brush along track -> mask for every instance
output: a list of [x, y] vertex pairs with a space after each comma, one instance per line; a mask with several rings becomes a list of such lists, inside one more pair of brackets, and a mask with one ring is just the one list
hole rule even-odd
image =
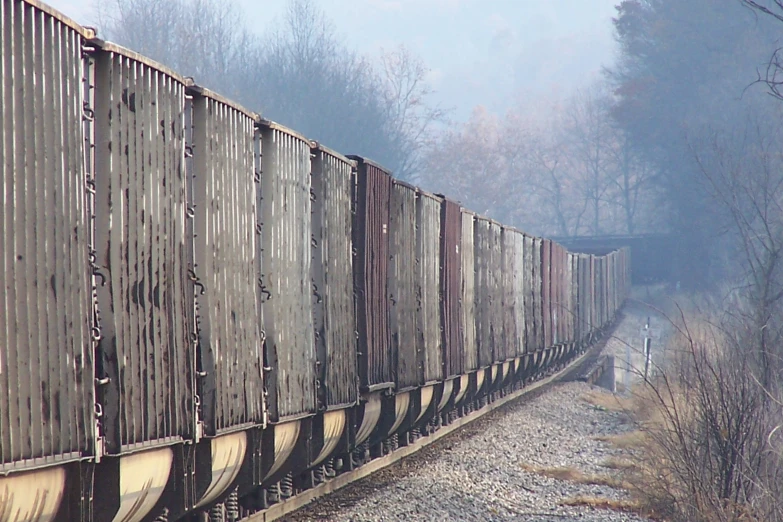
[[[267, 509], [244, 518], [241, 522], [271, 522], [302, 508], [315, 500], [363, 479], [376, 472], [401, 461], [436, 443], [440, 443], [418, 456], [416, 460], [426, 465], [428, 453], [439, 451], [440, 446], [449, 444], [449, 436], [458, 432], [461, 437], [469, 436], [486, 428], [489, 419], [479, 423], [472, 424], [491, 412], [505, 409], [520, 398], [530, 400], [544, 393], [557, 383], [576, 379], [585, 372], [585, 367], [594, 364], [596, 357], [603, 349], [606, 337], [576, 358], [563, 369], [526, 386], [460, 418], [429, 435], [421, 438], [406, 446], [398, 448], [389, 454], [370, 461], [358, 468], [341, 474], [313, 488], [304, 491]], [[465, 430], [460, 429], [470, 424], [470, 428]], [[622, 319], [622, 314], [618, 314], [618, 319]]]

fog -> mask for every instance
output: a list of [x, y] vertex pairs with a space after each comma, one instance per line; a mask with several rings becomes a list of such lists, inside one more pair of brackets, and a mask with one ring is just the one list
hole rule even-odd
[[744, 0], [624, 0], [563, 0], [556, 2], [501, 0], [268, 0], [261, 8], [249, 0], [112, 0], [91, 6], [65, 0], [56, 0], [51, 4], [82, 22], [98, 26], [101, 35], [166, 64], [202, 84], [339, 151], [371, 157], [400, 177], [459, 201], [467, 207], [535, 234], [555, 236], [667, 233], [677, 237], [676, 265], [682, 285], [700, 288], [725, 279], [748, 280], [756, 269], [778, 270], [777, 256], [783, 246], [781, 111], [777, 55], [783, 22], [783, 2]]
[[[475, 106], [482, 105], [499, 114], [520, 102], [535, 110], [540, 99], [550, 100], [570, 95], [578, 86], [599, 76], [601, 67], [612, 62], [616, 46], [613, 40], [611, 22], [615, 0], [560, 0], [556, 2], [542, 2], [533, 0], [318, 0], [314, 3], [327, 15], [336, 33], [348, 48], [370, 57], [377, 57], [381, 49], [391, 49], [403, 43], [420, 57], [428, 68], [427, 80], [434, 90], [433, 101], [451, 109], [455, 119], [466, 120]], [[243, 21], [254, 34], [263, 35], [284, 17], [288, 0], [279, 0], [223, 2], [216, 0], [215, 4], [234, 4], [242, 13]], [[84, 24], [100, 27], [95, 1], [51, 0], [49, 4]], [[111, 6], [114, 0], [105, 0], [103, 4]]]

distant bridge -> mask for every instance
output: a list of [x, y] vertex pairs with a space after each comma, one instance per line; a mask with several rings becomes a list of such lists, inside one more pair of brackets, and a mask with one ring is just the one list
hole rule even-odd
[[631, 248], [631, 267], [633, 284], [647, 284], [674, 281], [676, 252], [675, 237], [670, 234], [641, 234], [639, 235], [618, 235], [563, 237], [553, 239], [572, 251], [593, 254], [599, 254], [606, 253], [621, 247], [627, 246]]

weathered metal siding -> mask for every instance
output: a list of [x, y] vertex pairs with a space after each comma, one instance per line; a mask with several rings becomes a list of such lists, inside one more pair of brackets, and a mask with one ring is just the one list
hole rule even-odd
[[461, 269], [462, 273], [461, 286], [462, 312], [462, 332], [464, 352], [464, 371], [470, 371], [478, 369], [478, 346], [476, 324], [476, 301], [475, 230], [475, 215], [463, 210], [461, 214]]
[[502, 228], [501, 235], [502, 256], [500, 276], [502, 296], [502, 311], [503, 329], [505, 337], [504, 358], [506, 359], [515, 357], [518, 351], [519, 337], [517, 323], [517, 300], [521, 298], [516, 289], [516, 281], [517, 277], [516, 270], [516, 250], [515, 237], [517, 233], [512, 229]]
[[590, 255], [579, 254], [579, 267], [580, 271], [579, 280], [579, 298], [580, 302], [579, 327], [579, 340], [583, 342], [590, 332], [592, 322], [591, 317], [592, 308], [591, 307], [591, 298], [592, 292], [590, 276]]
[[128, 51], [107, 44], [96, 58], [95, 113], [96, 203], [95, 207], [97, 264], [107, 280], [97, 290], [102, 336], [99, 345], [99, 376], [110, 378], [102, 388], [103, 422], [108, 450], [113, 453], [140, 445], [148, 446], [192, 436], [194, 425], [194, 307], [193, 284], [188, 275], [192, 268], [192, 232], [186, 216], [188, 187], [184, 167], [185, 145], [185, 87], [180, 79]]
[[533, 311], [532, 318], [534, 333], [531, 350], [536, 351], [542, 349], [544, 344], [543, 319], [543, 301], [542, 270], [542, 240], [539, 238], [532, 238], [532, 244], [531, 257], [533, 272], [532, 288], [533, 306]]
[[424, 353], [419, 351], [423, 342], [419, 338], [417, 323], [419, 302], [417, 295], [420, 273], [417, 263], [417, 230], [416, 221], [417, 205], [416, 188], [395, 180], [392, 186], [390, 212], [388, 284], [389, 306], [389, 322], [391, 346], [392, 353], [396, 354], [396, 382], [399, 390], [424, 383], [423, 366]]
[[198, 380], [202, 417], [207, 435], [214, 435], [246, 425], [263, 423], [263, 408], [262, 353], [256, 301], [256, 225], [255, 174], [257, 170], [255, 116], [225, 102], [205, 91], [194, 92], [192, 104], [193, 116], [192, 176], [195, 273], [200, 280], [201, 290], [196, 294], [198, 310], [198, 343], [197, 368], [206, 375]]
[[513, 264], [510, 269], [513, 273], [513, 286], [511, 291], [514, 296], [514, 323], [516, 327], [515, 334], [515, 343], [516, 353], [512, 355], [521, 355], [525, 353], [527, 340], [526, 325], [526, 319], [529, 296], [527, 295], [529, 286], [528, 267], [526, 260], [525, 243], [525, 236], [520, 232], [512, 229], [508, 229], [512, 234], [512, 247], [514, 251]]
[[356, 209], [354, 221], [354, 247], [358, 255], [354, 267], [356, 305], [360, 380], [364, 387], [382, 386], [394, 384], [393, 367], [396, 356], [390, 349], [389, 330], [389, 304], [387, 288], [389, 249], [389, 211], [391, 187], [391, 176], [380, 167], [360, 157], [351, 157], [359, 162], [356, 180]]
[[564, 327], [566, 310], [565, 293], [566, 286], [565, 273], [565, 250], [558, 244], [552, 241], [552, 262], [553, 268], [552, 273], [553, 283], [552, 288], [553, 292], [552, 309], [553, 335], [553, 344], [560, 344], [564, 342]]
[[423, 355], [424, 381], [428, 382], [442, 380], [444, 376], [441, 329], [440, 258], [440, 213], [441, 199], [422, 192], [418, 192], [416, 213], [417, 231], [416, 237], [418, 274], [417, 287], [418, 307], [417, 334], [417, 350]]
[[259, 227], [261, 231], [257, 255], [260, 260], [259, 282], [260, 322], [264, 337], [264, 354], [267, 365], [272, 369], [268, 376], [270, 419], [275, 421], [316, 412], [316, 364], [311, 295], [311, 228], [310, 161], [311, 143], [293, 132], [269, 121], [262, 125], [262, 160], [261, 181], [256, 203], [260, 216]]
[[560, 292], [562, 280], [560, 270], [560, 263], [558, 246], [553, 240], [550, 244], [550, 303], [551, 341], [552, 345], [558, 345], [560, 337], [559, 335], [560, 323], [559, 319], [560, 305]]
[[580, 342], [583, 336], [585, 311], [583, 295], [586, 291], [584, 285], [584, 264], [582, 254], [575, 254], [575, 259], [574, 264], [575, 270], [574, 277], [575, 281], [576, 309], [576, 314], [574, 320], [574, 338], [575, 342]]
[[461, 250], [462, 230], [462, 221], [460, 205], [450, 200], [443, 200], [441, 207], [441, 279], [442, 307], [441, 311], [443, 354], [445, 366], [445, 376], [449, 377], [462, 374], [464, 366], [464, 341], [463, 337], [464, 321], [462, 310], [461, 288], [462, 284], [462, 254]]
[[525, 334], [524, 353], [534, 351], [536, 346], [535, 304], [534, 285], [534, 241], [532, 237], [523, 234], [524, 274], [523, 286], [524, 296]]
[[356, 403], [358, 397], [358, 371], [357, 364], [353, 286], [352, 231], [352, 174], [355, 163], [322, 147], [314, 149], [312, 168], [313, 211], [313, 277], [314, 281], [313, 302], [315, 336], [320, 372], [319, 378], [325, 388], [325, 403], [328, 409]]
[[542, 323], [543, 327], [542, 348], [549, 348], [552, 344], [552, 316], [551, 312], [552, 302], [552, 276], [551, 253], [551, 241], [547, 239], [542, 239], [541, 258], [542, 318]]
[[489, 276], [490, 286], [490, 313], [493, 354], [493, 362], [505, 360], [509, 351], [505, 328], [505, 321], [503, 305], [503, 253], [502, 228], [499, 223], [492, 221], [490, 225], [490, 247], [491, 251]]
[[577, 260], [577, 255], [570, 252], [566, 254], [568, 259], [567, 264], [568, 298], [567, 324], [566, 341], [570, 343], [575, 342], [576, 338], [575, 326], [576, 322], [578, 302], [577, 297], [578, 297]]
[[476, 218], [474, 228], [475, 260], [475, 302], [476, 336], [479, 367], [486, 367], [493, 362], [492, 301], [493, 297], [492, 250], [491, 222], [483, 218]]
[[3, 168], [0, 189], [0, 392], [0, 471], [74, 459], [93, 454], [93, 355], [90, 333], [92, 308], [90, 299], [88, 245], [90, 239], [82, 140], [82, 62], [80, 33], [56, 18], [23, 2], [0, 3], [0, 42], [2, 46], [0, 92], [0, 164]]

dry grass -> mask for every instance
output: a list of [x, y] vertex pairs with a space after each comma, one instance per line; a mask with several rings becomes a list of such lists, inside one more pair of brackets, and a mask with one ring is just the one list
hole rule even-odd
[[586, 474], [575, 468], [571, 467], [541, 467], [523, 464], [522, 468], [526, 471], [558, 480], [571, 482], [576, 484], [608, 486], [614, 488], [622, 488], [626, 486], [623, 483], [609, 476], [596, 474]]
[[608, 411], [621, 412], [628, 412], [632, 410], [634, 406], [634, 402], [632, 398], [628, 398], [607, 392], [603, 392], [595, 390], [592, 390], [582, 395], [581, 399], [591, 405]]
[[611, 457], [605, 460], [600, 466], [604, 467], [608, 469], [612, 469], [622, 471], [632, 471], [637, 469], [637, 464], [633, 460], [626, 458]]
[[581, 495], [567, 498], [560, 503], [565, 506], [578, 507], [590, 507], [596, 509], [601, 509], [610, 510], [627, 513], [632, 513], [644, 516], [650, 516], [651, 514], [645, 512], [640, 503], [635, 500], [623, 499], [611, 499], [600, 497]]
[[647, 437], [644, 431], [638, 430], [617, 434], [615, 434], [596, 437], [596, 440], [608, 443], [620, 449], [628, 450], [638, 448], [646, 443]]

